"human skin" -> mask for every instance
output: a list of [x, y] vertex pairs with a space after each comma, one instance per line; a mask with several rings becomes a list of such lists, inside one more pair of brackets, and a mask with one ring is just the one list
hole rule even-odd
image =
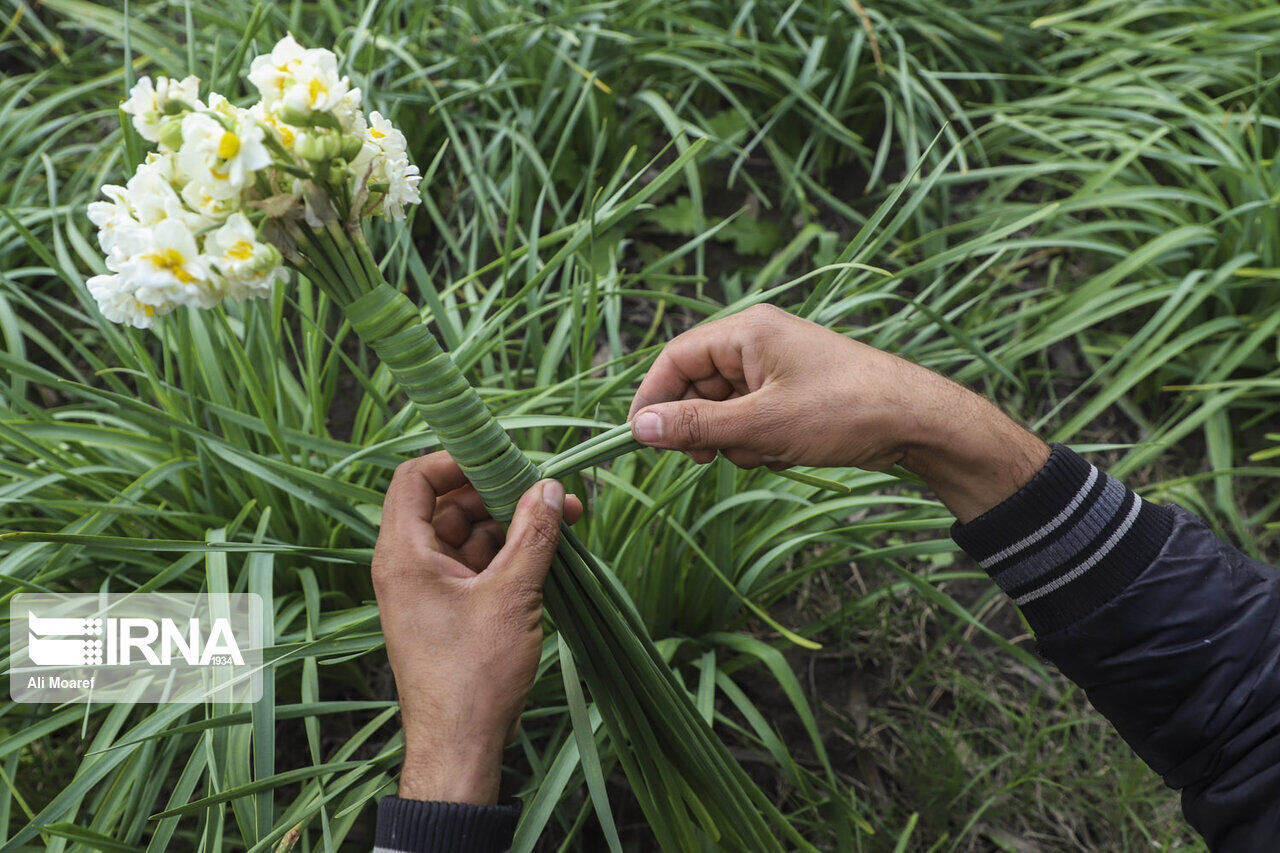
[[[722, 454], [740, 467], [806, 465], [884, 470], [898, 464], [920, 476], [959, 520], [969, 522], [1022, 488], [1048, 460], [1049, 448], [982, 397], [929, 370], [763, 304], [686, 332], [665, 346], [636, 393], [629, 417], [635, 438], [652, 447], [681, 451], [703, 464]], [[399, 694], [406, 746], [399, 791], [402, 798], [486, 805], [497, 801], [502, 751], [512, 738], [541, 654], [542, 587], [556, 544], [561, 513], [572, 523], [583, 513], [581, 503], [554, 481], [540, 481], [523, 496], [508, 532], [493, 520], [448, 453], [436, 453], [400, 465], [389, 487], [373, 561], [373, 578], [389, 656]]]
[[488, 513], [452, 457], [441, 451], [399, 465], [384, 500], [382, 526], [372, 559], [372, 573], [388, 654], [395, 677], [405, 735], [405, 755], [399, 789], [401, 798], [481, 804], [497, 802], [502, 752], [513, 736], [541, 655], [542, 586], [558, 539], [561, 517], [573, 523], [582, 515], [582, 504], [554, 480], [539, 481], [522, 496], [507, 532]]
[[720, 452], [739, 467], [802, 465], [852, 467], [880, 471], [898, 464], [921, 477], [961, 522], [971, 521], [1023, 487], [1048, 460], [1049, 446], [1007, 417], [988, 400], [927, 369], [770, 306], [760, 305], [689, 331], [668, 342], [648, 372], [634, 398], [629, 417], [635, 439], [650, 446], [687, 452], [696, 462], [709, 462]]

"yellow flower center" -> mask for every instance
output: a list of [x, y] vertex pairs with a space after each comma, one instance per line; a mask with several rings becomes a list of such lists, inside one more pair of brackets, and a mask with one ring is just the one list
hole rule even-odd
[[219, 180], [227, 180], [229, 177], [229, 171], [220, 171], [215, 168], [211, 168], [211, 174]]
[[379, 139], [383, 138], [387, 135], [380, 131], [375, 127], [370, 127], [369, 131], [370, 135], [373, 139]]
[[216, 153], [219, 158], [225, 159], [229, 159], [236, 156], [240, 148], [241, 143], [237, 135], [228, 131], [223, 134], [218, 144]]
[[253, 246], [249, 241], [244, 240], [240, 240], [227, 250], [227, 255], [238, 260], [246, 260], [252, 258]]
[[289, 81], [287, 76], [293, 68], [300, 64], [300, 60], [296, 59], [290, 59], [274, 67], [279, 73], [274, 82], [274, 86], [279, 93], [283, 93], [285, 90]]
[[153, 317], [155, 314], [155, 310], [151, 305], [142, 304], [142, 309], [144, 313], [147, 317]]
[[143, 255], [144, 259], [149, 261], [157, 267], [170, 273], [181, 282], [188, 284], [196, 280], [184, 269], [185, 257], [175, 249], [169, 248], [157, 253]]
[[314, 107], [319, 98], [328, 93], [328, 89], [319, 78], [314, 78], [310, 81], [309, 88], [309, 92], [310, 104]]

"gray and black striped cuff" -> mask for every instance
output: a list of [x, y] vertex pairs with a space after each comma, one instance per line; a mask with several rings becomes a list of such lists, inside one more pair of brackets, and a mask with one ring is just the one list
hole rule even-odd
[[1024, 488], [974, 521], [953, 526], [952, 537], [1018, 605], [1037, 635], [1050, 634], [1067, 627], [1097, 610], [1116, 596], [1154, 560], [1172, 531], [1173, 510], [1146, 501], [1063, 445], [1054, 444], [1048, 462]]
[[379, 800], [374, 853], [498, 853], [509, 849], [522, 808], [520, 800], [512, 799], [495, 805], [481, 806], [458, 803], [415, 801], [388, 795]]

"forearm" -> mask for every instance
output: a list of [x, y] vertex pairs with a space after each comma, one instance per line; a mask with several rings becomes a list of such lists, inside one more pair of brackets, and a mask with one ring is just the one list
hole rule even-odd
[[1181, 794], [1184, 813], [1215, 853], [1273, 850], [1280, 835], [1280, 570], [1249, 559], [1213, 534], [1204, 522], [1185, 510], [1172, 509], [1172, 529], [1156, 557], [1131, 583], [1095, 612], [1066, 629], [1040, 638], [1040, 650], [1086, 691], [1092, 704], [1108, 718], [1137, 754]]

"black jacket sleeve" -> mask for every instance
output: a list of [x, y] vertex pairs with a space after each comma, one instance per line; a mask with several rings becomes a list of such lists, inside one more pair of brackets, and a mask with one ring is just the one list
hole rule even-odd
[[521, 808], [519, 800], [512, 799], [492, 806], [479, 806], [455, 803], [417, 801], [388, 796], [379, 801], [374, 853], [500, 853], [510, 847]]
[[1202, 520], [1181, 508], [1149, 504], [1066, 448], [1055, 444], [1048, 464], [1024, 489], [977, 520], [953, 527], [953, 537], [1018, 604], [1036, 634], [1040, 652], [1078, 685], [1139, 756], [1182, 794], [1183, 813], [1216, 853], [1258, 853], [1280, 849], [1280, 569], [1251, 560], [1212, 533]]

